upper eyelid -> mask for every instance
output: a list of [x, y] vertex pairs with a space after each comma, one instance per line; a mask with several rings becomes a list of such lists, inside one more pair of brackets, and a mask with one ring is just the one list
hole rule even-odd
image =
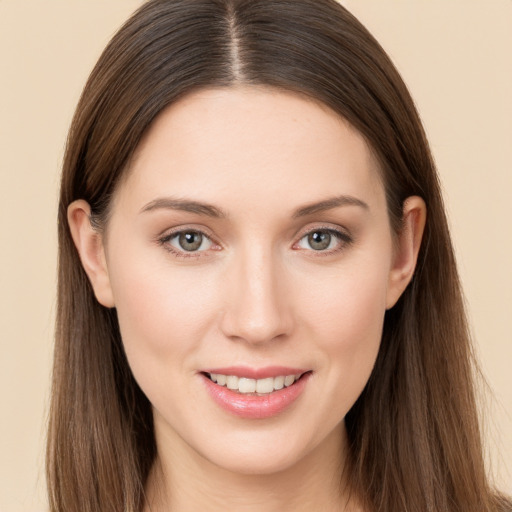
[[345, 237], [352, 238], [352, 234], [348, 229], [341, 226], [328, 223], [320, 223], [311, 227], [304, 228], [298, 231], [295, 236], [296, 239], [299, 240], [308, 235], [317, 231], [327, 231], [331, 233], [338, 234]]
[[[157, 237], [172, 236], [170, 235], [186, 232], [198, 232], [209, 237], [213, 238], [215, 237], [210, 229], [203, 226], [197, 226], [192, 224], [192, 225], [177, 226], [172, 228], [167, 228], [160, 233]], [[301, 237], [317, 230], [323, 230], [335, 232], [346, 233], [348, 234], [348, 230], [340, 226], [327, 223], [321, 223], [312, 227], [302, 228], [296, 231], [294, 237]]]
[[[349, 230], [341, 226], [328, 223], [320, 223], [317, 225], [303, 228], [297, 231], [294, 236], [293, 246], [306, 236], [317, 231], [327, 231], [343, 239], [348, 239], [352, 240], [353, 238]], [[187, 225], [177, 226], [163, 231], [156, 237], [158, 241], [168, 240], [182, 233], [189, 232], [196, 232], [200, 233], [207, 238], [214, 244], [223, 247], [211, 230], [203, 226], [198, 226], [193, 224], [191, 225]]]
[[209, 239], [214, 243], [218, 243], [215, 238], [212, 232], [208, 229], [202, 226], [186, 225], [188, 226], [178, 226], [173, 228], [169, 228], [164, 230], [159, 234], [155, 237], [159, 240], [167, 238], [171, 238], [182, 233], [191, 232], [196, 232], [201, 234]]

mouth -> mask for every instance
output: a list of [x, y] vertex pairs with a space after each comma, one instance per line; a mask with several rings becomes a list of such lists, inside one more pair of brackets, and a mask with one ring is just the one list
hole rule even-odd
[[304, 394], [313, 371], [276, 367], [259, 370], [252, 370], [247, 368], [231, 367], [200, 372], [206, 391], [216, 404], [229, 413], [245, 419], [262, 419], [274, 417], [288, 409]]
[[220, 373], [215, 373], [203, 372], [204, 375], [219, 386], [224, 387], [236, 393], [252, 396], [264, 396], [291, 386], [302, 378], [307, 374], [311, 373], [311, 371], [293, 374], [280, 375], [273, 377], [269, 377], [257, 379], [246, 377], [241, 377], [234, 375], [228, 375]]

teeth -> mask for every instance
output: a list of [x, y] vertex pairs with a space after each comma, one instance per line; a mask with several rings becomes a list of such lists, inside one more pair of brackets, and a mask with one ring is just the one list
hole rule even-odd
[[252, 393], [263, 394], [268, 394], [273, 392], [273, 391], [282, 389], [291, 385], [302, 376], [301, 374], [293, 375], [280, 376], [261, 379], [254, 379], [211, 373], [213, 374], [209, 374], [211, 380], [221, 386], [225, 386], [229, 389], [235, 391], [248, 394]]
[[284, 381], [284, 385], [287, 387], [291, 385], [295, 380], [295, 376], [293, 375], [289, 375], [285, 377]]
[[228, 389], [234, 390], [238, 390], [239, 382], [239, 378], [236, 376], [226, 376], [226, 384]]
[[256, 392], [261, 394], [270, 393], [274, 390], [274, 378], [267, 378], [263, 379], [258, 379], [255, 383]]
[[252, 393], [256, 392], [256, 379], [240, 378], [239, 381], [238, 388], [239, 392], [244, 393]]
[[279, 376], [274, 378], [274, 382], [273, 385], [274, 389], [278, 390], [283, 388], [284, 387], [285, 377], [283, 376]]

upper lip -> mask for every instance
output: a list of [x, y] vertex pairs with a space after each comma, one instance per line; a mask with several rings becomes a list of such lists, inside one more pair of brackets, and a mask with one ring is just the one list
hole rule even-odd
[[214, 368], [202, 370], [202, 373], [218, 374], [256, 379], [261, 379], [273, 377], [292, 375], [300, 375], [308, 371], [307, 369], [279, 366], [270, 366], [259, 368], [255, 368], [244, 366], [229, 366], [231, 367]]

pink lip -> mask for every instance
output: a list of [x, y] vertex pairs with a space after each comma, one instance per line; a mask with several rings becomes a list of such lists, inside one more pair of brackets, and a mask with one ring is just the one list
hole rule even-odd
[[202, 370], [203, 373], [229, 375], [254, 379], [260, 379], [272, 377], [302, 374], [309, 370], [279, 366], [271, 366], [258, 369], [242, 366], [233, 366], [229, 367]]
[[[287, 409], [291, 404], [297, 400], [304, 390], [311, 374], [308, 372], [292, 385], [265, 395], [246, 395], [230, 390], [226, 387], [218, 385], [212, 381], [205, 375], [200, 374], [208, 392], [214, 401], [223, 409], [230, 413], [242, 418], [251, 419], [263, 419], [275, 416]], [[296, 372], [277, 373], [276, 375], [290, 375]], [[211, 373], [221, 373], [225, 375], [227, 374], [219, 369]], [[226, 373], [229, 375], [236, 375], [236, 373]], [[274, 376], [266, 373], [267, 377]], [[247, 372], [242, 374], [247, 377]], [[230, 367], [230, 372], [234, 369]]]

